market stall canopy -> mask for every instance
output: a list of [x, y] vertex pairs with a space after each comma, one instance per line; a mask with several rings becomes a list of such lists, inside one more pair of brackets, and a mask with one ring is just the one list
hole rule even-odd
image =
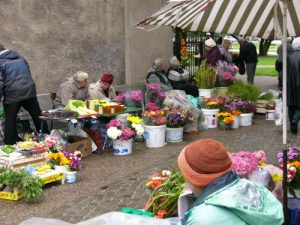
[[[283, 2], [278, 0], [197, 0], [176, 0], [174, 1], [169, 1], [169, 3], [161, 9], [148, 18], [143, 20], [135, 25], [137, 28], [144, 28], [149, 25], [159, 26], [163, 25], [182, 28], [183, 30], [192, 31], [212, 32], [217, 33], [243, 35], [247, 36], [260, 37], [264, 39], [275, 38], [281, 39], [283, 35]], [[287, 3], [287, 37], [300, 36], [300, 0], [289, 0]]]

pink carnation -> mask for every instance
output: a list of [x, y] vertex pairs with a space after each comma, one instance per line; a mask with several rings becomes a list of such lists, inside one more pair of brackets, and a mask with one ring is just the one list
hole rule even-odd
[[240, 151], [242, 152], [235, 153], [231, 153], [230, 156], [230, 157], [232, 161], [232, 169], [239, 175], [247, 175], [258, 167], [259, 161], [255, 154], [256, 153]]
[[129, 128], [126, 128], [122, 129], [122, 132], [119, 138], [121, 139], [119, 140], [127, 140], [134, 137], [135, 136], [135, 132], [131, 129]]
[[122, 125], [122, 121], [117, 119], [112, 119], [114, 120], [110, 120], [110, 121], [106, 126], [106, 128], [115, 127], [120, 128]]

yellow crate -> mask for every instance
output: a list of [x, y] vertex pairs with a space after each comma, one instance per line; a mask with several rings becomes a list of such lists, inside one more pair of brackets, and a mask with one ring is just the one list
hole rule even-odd
[[18, 191], [17, 193], [7, 192], [0, 192], [0, 199], [11, 200], [17, 200], [21, 199], [24, 195], [23, 191]]
[[58, 172], [54, 170], [51, 171], [41, 175], [37, 175], [37, 177], [41, 178], [44, 184], [46, 184], [58, 181], [62, 181], [62, 184], [65, 176], [63, 172]]

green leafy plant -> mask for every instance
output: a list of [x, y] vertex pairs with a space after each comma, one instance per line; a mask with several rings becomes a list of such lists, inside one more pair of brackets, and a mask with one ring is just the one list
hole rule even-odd
[[22, 186], [22, 181], [26, 176], [26, 172], [23, 170], [19, 171], [15, 171], [11, 169], [10, 169], [6, 171], [4, 175], [6, 180], [5, 181], [5, 185], [6, 185], [11, 188], [20, 187]]
[[26, 201], [37, 201], [41, 199], [43, 195], [43, 182], [40, 178], [29, 176], [28, 176], [24, 178], [22, 182], [22, 189], [24, 192], [24, 197]]
[[252, 84], [244, 83], [245, 82], [238, 80], [240, 81], [236, 81], [233, 85], [229, 86], [228, 93], [227, 91], [228, 95], [229, 95], [234, 98], [235, 97], [239, 97], [243, 100], [249, 102], [255, 102], [258, 98], [258, 97], [261, 93], [262, 92], [261, 89], [256, 86]]
[[269, 101], [274, 99], [274, 97], [272, 93], [270, 92], [266, 92], [268, 93], [263, 94], [258, 97], [258, 100], [265, 100]]
[[200, 67], [196, 70], [194, 77], [195, 80], [197, 84], [197, 87], [203, 89], [209, 89], [214, 88], [216, 80], [216, 69], [213, 67], [206, 64], [206, 60], [203, 60], [201, 63]]

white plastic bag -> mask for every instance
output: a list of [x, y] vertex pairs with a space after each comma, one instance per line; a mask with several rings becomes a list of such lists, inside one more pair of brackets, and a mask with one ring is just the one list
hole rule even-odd
[[277, 99], [275, 102], [276, 106], [275, 107], [275, 125], [278, 126], [282, 126], [283, 124], [283, 108], [282, 99]]
[[262, 167], [259, 166], [259, 167], [250, 173], [248, 175], [248, 180], [252, 181], [253, 182], [261, 184], [267, 188], [269, 187], [270, 178], [271, 178], [270, 174], [267, 170]]

